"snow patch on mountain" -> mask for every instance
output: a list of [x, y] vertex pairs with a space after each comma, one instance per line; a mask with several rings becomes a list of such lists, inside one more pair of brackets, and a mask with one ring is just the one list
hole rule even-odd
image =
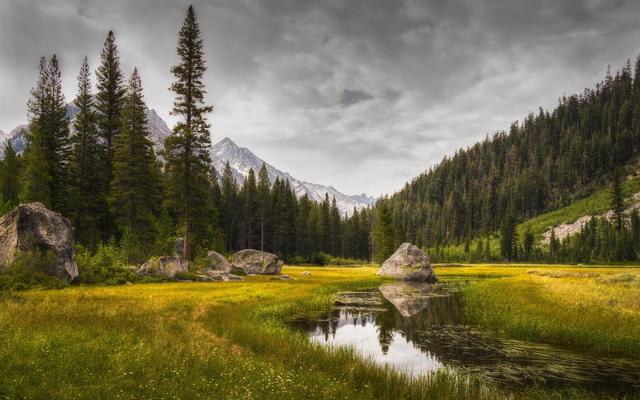
[[[4, 132], [0, 135], [0, 148], [2, 152], [5, 147], [7, 142], [10, 140], [12, 144], [13, 149], [18, 153], [22, 153], [26, 147], [26, 136], [23, 131], [27, 128], [27, 124], [23, 124], [18, 126], [12, 130], [8, 133]], [[2, 155], [0, 151], [0, 157]]]
[[224, 171], [227, 161], [237, 181], [242, 184], [248, 175], [250, 168], [257, 175], [264, 161], [269, 178], [272, 183], [277, 179], [288, 181], [298, 197], [306, 195], [313, 201], [322, 202], [327, 194], [330, 201], [335, 197], [337, 206], [343, 214], [351, 215], [354, 208], [360, 210], [373, 204], [375, 199], [364, 194], [354, 196], [350, 196], [342, 193], [333, 187], [299, 180], [289, 174], [278, 169], [263, 160], [246, 148], [240, 147], [229, 138], [226, 137], [212, 147], [211, 156], [213, 164], [219, 174]]
[[[146, 108], [147, 126], [156, 152], [162, 149], [165, 139], [171, 132], [164, 120], [158, 115], [154, 109]], [[19, 154], [25, 150], [27, 144], [26, 139], [25, 130], [29, 127], [25, 124], [18, 126], [8, 133], [0, 131], [0, 149], [3, 149], [8, 140], [10, 140], [15, 151]], [[67, 116], [69, 119], [69, 127], [71, 132], [74, 133], [75, 116], [79, 110], [75, 104], [72, 102], [67, 105]]]

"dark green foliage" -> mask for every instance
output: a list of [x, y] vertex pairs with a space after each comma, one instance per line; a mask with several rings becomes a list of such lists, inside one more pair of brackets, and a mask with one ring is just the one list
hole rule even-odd
[[55, 258], [52, 252], [40, 253], [42, 252], [32, 252], [18, 253], [6, 272], [0, 273], [0, 290], [21, 290], [33, 288], [61, 288], [67, 286], [66, 282], [51, 276], [52, 271], [54, 266]]
[[[471, 238], [491, 235], [500, 232], [511, 209], [516, 223], [523, 221], [546, 211], [557, 209], [585, 197], [608, 183], [606, 178], [615, 179], [614, 171], [632, 162], [639, 152], [638, 128], [640, 119], [640, 78], [632, 73], [628, 64], [613, 77], [609, 73], [603, 82], [579, 95], [561, 98], [557, 107], [551, 111], [541, 110], [528, 116], [520, 123], [514, 123], [508, 132], [500, 132], [466, 149], [458, 151], [415, 179], [390, 198], [394, 224], [398, 227], [401, 240], [412, 242], [422, 247], [454, 246], [463, 244]], [[640, 59], [636, 65], [636, 71], [640, 71]]]
[[203, 78], [206, 68], [200, 31], [193, 7], [190, 6], [180, 32], [177, 51], [181, 62], [170, 69], [176, 79], [170, 89], [176, 94], [172, 114], [181, 118], [175, 126], [172, 133], [165, 141], [165, 155], [168, 189], [166, 194], [170, 209], [179, 221], [185, 242], [185, 256], [191, 259], [195, 252], [206, 250], [215, 235], [216, 214], [212, 196], [212, 179], [209, 152], [210, 142], [209, 127], [206, 117], [214, 108], [204, 103], [205, 92]]
[[640, 253], [640, 244], [635, 239], [640, 237], [640, 223], [637, 212], [633, 212], [630, 223], [624, 221], [619, 229], [616, 222], [610, 223], [605, 220], [593, 218], [582, 229], [579, 233], [564, 240], [561, 245], [557, 244], [553, 250], [558, 254], [554, 257], [552, 253], [552, 261], [588, 262], [634, 261]]
[[557, 238], [555, 234], [555, 230], [552, 229], [549, 241], [549, 261], [553, 262], [557, 262], [559, 258], [560, 246], [560, 242]]
[[77, 245], [75, 249], [79, 274], [76, 280], [80, 283], [104, 283], [121, 284], [130, 281], [134, 281], [139, 279], [136, 274], [127, 268], [128, 261], [126, 255], [113, 242], [108, 244], [99, 244], [94, 254], [81, 245]]
[[262, 165], [257, 183], [252, 169], [240, 188], [228, 164], [221, 178], [221, 187], [218, 201], [221, 217], [221, 224], [224, 235], [224, 251], [231, 253], [246, 248], [255, 248], [274, 253], [289, 262], [302, 263], [326, 263], [330, 260], [347, 264], [369, 259], [371, 255], [370, 237], [373, 213], [371, 209], [354, 210], [351, 216], [341, 216], [334, 198], [330, 201], [327, 195], [322, 203], [312, 202], [306, 194], [298, 199], [288, 181], [277, 178], [271, 186], [266, 167]]
[[617, 231], [618, 230], [622, 230], [624, 223], [624, 200], [621, 189], [620, 177], [620, 173], [618, 169], [615, 169], [613, 173], [613, 177], [611, 185], [611, 209], [613, 212]]
[[509, 211], [503, 221], [500, 231], [500, 239], [501, 255], [504, 260], [511, 261], [518, 259], [518, 242], [515, 219], [512, 211]]
[[524, 235], [523, 246], [523, 252], [524, 250], [523, 259], [526, 260], [531, 260], [533, 255], [534, 237], [534, 236], [530, 231], [526, 231]]
[[260, 249], [264, 251], [265, 245], [265, 237], [267, 236], [265, 230], [268, 224], [270, 189], [270, 183], [267, 170], [264, 162], [259, 172], [258, 177], [257, 193], [258, 197], [259, 207], [260, 239]]
[[66, 103], [62, 92], [61, 75], [58, 58], [54, 54], [48, 63], [42, 57], [40, 63], [40, 73], [37, 85], [31, 92], [31, 98], [28, 104], [29, 116], [28, 145], [25, 158], [26, 165], [23, 175], [22, 187], [20, 197], [20, 201], [39, 201], [56, 211], [68, 212], [69, 190], [68, 174], [69, 138], [68, 119], [66, 113]]
[[[96, 178], [102, 186], [102, 190], [108, 198], [113, 176], [113, 160], [115, 152], [116, 141], [120, 128], [120, 118], [126, 92], [123, 73], [120, 68], [120, 61], [114, 33], [109, 31], [105, 40], [101, 55], [101, 63], [96, 73], [97, 77], [97, 87], [96, 102], [98, 130], [104, 144], [104, 154], [101, 159], [95, 160], [102, 167], [102, 171]], [[101, 215], [101, 229], [106, 241], [114, 233], [115, 225], [107, 204], [103, 203]]]
[[[0, 170], [0, 212], [6, 212], [20, 202], [39, 201], [70, 218], [75, 228], [81, 283], [105, 282], [121, 283], [132, 278], [124, 265], [143, 262], [149, 255], [173, 254], [175, 237], [184, 235], [187, 245], [186, 256], [200, 261], [209, 249], [231, 252], [244, 248], [257, 248], [276, 253], [287, 261], [322, 263], [350, 263], [371, 258], [371, 235], [374, 213], [372, 209], [354, 210], [351, 216], [341, 215], [335, 199], [326, 196], [320, 203], [305, 197], [298, 199], [288, 180], [277, 179], [271, 184], [265, 164], [257, 174], [252, 169], [240, 188], [228, 165], [220, 180], [209, 159], [210, 141], [206, 115], [214, 109], [204, 102], [204, 63], [200, 33], [193, 8], [189, 7], [179, 38], [178, 51], [180, 62], [171, 69], [176, 79], [171, 88], [176, 96], [172, 113], [181, 119], [165, 142], [163, 166], [156, 157], [146, 127], [147, 122], [141, 82], [135, 69], [125, 90], [114, 33], [108, 32], [97, 73], [97, 92], [94, 100], [91, 93], [90, 72], [86, 56], [78, 77], [78, 91], [74, 102], [78, 110], [70, 137], [66, 105], [61, 91], [60, 70], [57, 58], [41, 59], [39, 80], [31, 93], [29, 108], [28, 146], [23, 159], [15, 154], [10, 144], [5, 148]], [[390, 215], [386, 211], [384, 232], [394, 232], [390, 240], [382, 239], [390, 251], [397, 243], [395, 228], [388, 224]], [[223, 231], [218, 230], [219, 215]]]
[[55, 53], [49, 61], [48, 111], [45, 125], [46, 133], [43, 137], [46, 143], [44, 147], [50, 167], [52, 180], [51, 186], [52, 209], [65, 213], [69, 208], [69, 187], [68, 164], [70, 145], [69, 121], [67, 115], [67, 107], [64, 95], [62, 91], [61, 72], [58, 60]]
[[248, 248], [256, 248], [260, 241], [260, 233], [259, 202], [256, 178], [254, 171], [250, 168], [247, 178], [243, 187], [239, 194], [239, 205], [242, 209], [242, 215], [244, 215], [240, 222], [239, 242], [241, 247]]
[[378, 201], [375, 210], [375, 222], [373, 227], [374, 249], [374, 262], [381, 263], [394, 253], [399, 244], [398, 236], [396, 227], [393, 223], [389, 199], [385, 198]]
[[47, 159], [41, 144], [41, 138], [38, 127], [32, 127], [30, 130], [30, 137], [28, 146], [25, 155], [25, 167], [21, 177], [21, 189], [19, 199], [21, 203], [36, 202], [42, 202], [46, 207], [51, 207], [51, 184], [52, 178], [47, 165]]
[[78, 78], [78, 93], [74, 103], [79, 110], [76, 116], [74, 127], [74, 133], [71, 139], [72, 146], [69, 163], [70, 202], [69, 215], [75, 226], [77, 240], [93, 250], [99, 241], [98, 225], [105, 206], [105, 192], [99, 178], [104, 173], [103, 166], [100, 162], [104, 157], [104, 146], [100, 141], [97, 125], [97, 118], [91, 93], [91, 87], [89, 67], [86, 56]]
[[113, 177], [109, 200], [111, 210], [121, 234], [131, 248], [140, 249], [139, 254], [130, 254], [129, 260], [143, 261], [153, 246], [156, 239], [155, 218], [160, 210], [161, 201], [157, 167], [155, 156], [147, 128], [147, 124], [141, 80], [135, 68], [129, 82], [127, 94], [122, 111], [120, 131], [115, 140], [115, 151], [113, 159]]
[[225, 248], [234, 248], [238, 247], [239, 225], [239, 206], [238, 185], [228, 162], [227, 162], [222, 176], [221, 189], [220, 218], [221, 226], [225, 234]]
[[19, 178], [21, 174], [22, 164], [21, 157], [17, 156], [12, 146], [11, 141], [8, 141], [5, 146], [2, 159], [0, 163], [0, 199], [2, 203], [2, 214], [16, 206], [19, 202], [18, 198], [20, 190], [20, 183]]

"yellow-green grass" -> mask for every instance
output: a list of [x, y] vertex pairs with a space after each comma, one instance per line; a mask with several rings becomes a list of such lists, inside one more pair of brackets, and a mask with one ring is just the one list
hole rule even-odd
[[491, 329], [506, 336], [578, 348], [602, 354], [640, 358], [640, 268], [629, 267], [623, 268], [601, 267], [520, 266], [512, 268], [502, 268], [486, 266], [486, 273], [502, 274], [505, 278], [474, 281], [463, 290], [464, 314], [469, 321]]
[[180, 398], [252, 399], [403, 398], [497, 398], [499, 392], [453, 374], [443, 373], [412, 382], [401, 375], [360, 359], [353, 351], [346, 349], [329, 350], [310, 343], [302, 333], [296, 333], [286, 328], [286, 319], [294, 313], [325, 309], [330, 305], [335, 291], [379, 284], [380, 280], [374, 274], [376, 268], [313, 268], [310, 276], [302, 276], [303, 268], [291, 267], [284, 271], [298, 279], [292, 282], [271, 280], [267, 277], [249, 277], [246, 282], [145, 284], [114, 287], [73, 287], [60, 290], [4, 294], [0, 303], [0, 366], [0, 398]]
[[[116, 287], [82, 286], [56, 290], [38, 290], [0, 295], [0, 398], [126, 398], [181, 399], [202, 398], [225, 399], [445, 399], [544, 398], [566, 396], [580, 398], [589, 397], [581, 392], [560, 394], [539, 390], [508, 394], [478, 380], [449, 371], [414, 380], [360, 358], [350, 349], [330, 349], [311, 343], [304, 334], [289, 329], [286, 321], [294, 315], [324, 310], [332, 304], [334, 292], [374, 286], [381, 282], [374, 267], [337, 268], [286, 267], [284, 272], [298, 279], [291, 281], [271, 280], [267, 277], [250, 277], [244, 282], [142, 284]], [[467, 276], [515, 276], [494, 281], [500, 282], [519, 278], [529, 267], [484, 266], [436, 267], [441, 277], [460, 278]], [[301, 275], [305, 268], [311, 272], [310, 276]]]

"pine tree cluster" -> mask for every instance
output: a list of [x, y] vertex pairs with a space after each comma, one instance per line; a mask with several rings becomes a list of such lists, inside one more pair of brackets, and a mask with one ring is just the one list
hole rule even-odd
[[184, 237], [185, 256], [194, 259], [212, 249], [231, 252], [246, 248], [256, 248], [275, 253], [287, 260], [321, 262], [329, 255], [367, 260], [370, 253], [371, 210], [356, 211], [348, 218], [340, 214], [334, 199], [316, 203], [305, 197], [298, 199], [287, 182], [278, 179], [271, 184], [264, 165], [257, 178], [252, 170], [241, 189], [228, 168], [219, 177], [210, 160], [210, 126], [206, 116], [214, 110], [205, 101], [204, 75], [206, 71], [200, 28], [193, 7], [189, 7], [178, 37], [178, 63], [170, 69], [175, 79], [170, 89], [175, 96], [172, 114], [179, 119], [160, 153], [156, 154], [148, 131], [142, 79], [136, 68], [126, 83], [121, 67], [115, 33], [108, 32], [96, 73], [96, 94], [92, 93], [91, 70], [86, 56], [78, 75], [77, 93], [74, 103], [78, 110], [71, 128], [62, 88], [60, 65], [57, 56], [40, 60], [39, 78], [28, 103], [29, 125], [27, 132], [28, 146], [23, 156], [18, 156], [9, 142], [6, 146], [0, 170], [0, 212], [6, 212], [21, 202], [38, 201], [70, 218], [75, 228], [76, 240], [90, 251], [96, 251], [103, 243], [115, 243], [125, 252], [128, 262], [141, 262], [151, 255], [160, 255], [173, 252], [172, 241], [177, 237]]
[[[598, 189], [627, 174], [640, 151], [640, 57], [633, 68], [629, 62], [613, 76], [609, 71], [605, 79], [592, 90], [588, 89], [581, 94], [561, 98], [557, 107], [551, 112], [540, 109], [537, 114], [531, 114], [521, 123], [513, 123], [509, 132], [499, 132], [468, 148], [457, 152], [413, 180], [400, 191], [389, 198], [394, 224], [398, 228], [401, 241], [413, 242], [422, 247], [431, 248], [464, 244], [468, 248], [472, 238], [500, 235], [501, 239], [501, 253], [497, 259], [509, 260], [524, 257], [525, 238], [531, 254], [531, 238], [517, 237], [516, 224], [544, 212], [560, 208], [589, 195]], [[618, 216], [615, 223], [617, 231], [621, 229], [620, 215], [621, 199], [611, 205]]]

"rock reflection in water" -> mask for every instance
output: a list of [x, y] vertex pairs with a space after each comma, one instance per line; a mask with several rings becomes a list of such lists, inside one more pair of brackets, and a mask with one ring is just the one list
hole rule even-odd
[[388, 365], [413, 376], [430, 372], [446, 366], [473, 373], [502, 384], [514, 387], [538, 384], [547, 386], [576, 385], [587, 389], [617, 393], [638, 394], [640, 379], [640, 362], [596, 357], [586, 354], [560, 349], [547, 345], [515, 340], [498, 339], [472, 327], [461, 324], [459, 320], [460, 305], [453, 289], [441, 284], [432, 285], [399, 282], [381, 286], [378, 290], [344, 293], [339, 296], [336, 307], [318, 319], [313, 320], [302, 318], [295, 321], [297, 327], [308, 332], [311, 340], [322, 344], [350, 346], [379, 363]]

